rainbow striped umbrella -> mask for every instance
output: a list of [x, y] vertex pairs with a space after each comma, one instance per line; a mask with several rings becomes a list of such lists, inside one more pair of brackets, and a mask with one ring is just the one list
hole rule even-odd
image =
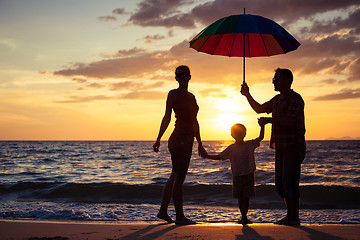
[[190, 47], [195, 49], [195, 50], [213, 55], [220, 55], [232, 57], [243, 57], [243, 81], [245, 84], [245, 57], [252, 57], [269, 56], [283, 54], [295, 50], [299, 47], [300, 43], [282, 27], [274, 21], [261, 16], [246, 14], [244, 9], [244, 14], [240, 15], [234, 15], [222, 18], [213, 23], [204, 29], [190, 41]]

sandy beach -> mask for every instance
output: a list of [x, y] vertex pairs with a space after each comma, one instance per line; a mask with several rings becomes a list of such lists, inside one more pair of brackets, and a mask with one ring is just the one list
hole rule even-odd
[[325, 239], [329, 240], [334, 239], [360, 239], [360, 227], [356, 224], [325, 224], [321, 225], [311, 224], [304, 224], [298, 227], [282, 226], [269, 223], [257, 223], [245, 226], [234, 223], [201, 223], [194, 225], [182, 226], [178, 226], [174, 224], [164, 224], [160, 222], [143, 223], [139, 222], [130, 222], [124, 223], [114, 222], [110, 223], [68, 222], [40, 221], [0, 220], [0, 239], [39, 239], [46, 240], [55, 239], [59, 240], [68, 239], [94, 239], [123, 240], [127, 239], [131, 240], [138, 239], [235, 239], [261, 239], [265, 240], [278, 239], [302, 239]]

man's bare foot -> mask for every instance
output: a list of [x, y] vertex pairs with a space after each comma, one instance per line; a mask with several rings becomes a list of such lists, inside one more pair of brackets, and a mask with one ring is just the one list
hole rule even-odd
[[253, 222], [246, 218], [244, 219], [243, 217], [242, 219], [238, 221], [238, 223], [243, 225], [252, 224]]
[[159, 213], [158, 212], [157, 217], [166, 221], [169, 223], [173, 223], [175, 222], [171, 219], [172, 218], [167, 215], [169, 214], [163, 214]]
[[197, 223], [191, 220], [186, 218], [181, 218], [183, 219], [177, 219], [175, 222], [175, 224], [180, 225], [190, 225], [195, 224]]
[[280, 221], [275, 222], [275, 224], [282, 225], [286, 225], [287, 220], [288, 222], [288, 217], [285, 217], [279, 220]]
[[298, 219], [288, 219], [284, 225], [291, 226], [299, 226], [300, 224], [300, 220]]

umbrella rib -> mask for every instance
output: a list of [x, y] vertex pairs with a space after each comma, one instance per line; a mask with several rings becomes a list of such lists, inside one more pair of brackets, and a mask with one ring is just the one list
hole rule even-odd
[[263, 44], [264, 42], [264, 47], [266, 51], [268, 57], [269, 55], [269, 53], [266, 45], [264, 41], [263, 36], [261, 33], [260, 36], [262, 40]]
[[211, 55], [214, 55], [214, 53], [217, 49], [217, 48], [219, 45], [219, 43], [224, 36], [225, 35], [220, 35], [220, 37], [216, 45], [216, 46], [212, 52]]
[[234, 36], [231, 47], [229, 55], [230, 58], [232, 55], [232, 53], [235, 42], [236, 34], [234, 34]]
[[[245, 47], [246, 45], [246, 36], [247, 38], [248, 44], [247, 44], [249, 59], [251, 57], [250, 50], [251, 49], [250, 46], [249, 34], [250, 36], [249, 32], [248, 34], [245, 34], [245, 39], [244, 37], [245, 41]], [[245, 57], [246, 55], [245, 54], [245, 50], [244, 53]]]

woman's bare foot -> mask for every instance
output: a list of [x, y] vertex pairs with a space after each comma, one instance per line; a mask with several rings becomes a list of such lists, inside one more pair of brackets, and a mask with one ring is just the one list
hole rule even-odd
[[174, 222], [168, 214], [163, 214], [159, 213], [158, 212], [157, 217], [166, 221], [169, 223], [174, 223]]

